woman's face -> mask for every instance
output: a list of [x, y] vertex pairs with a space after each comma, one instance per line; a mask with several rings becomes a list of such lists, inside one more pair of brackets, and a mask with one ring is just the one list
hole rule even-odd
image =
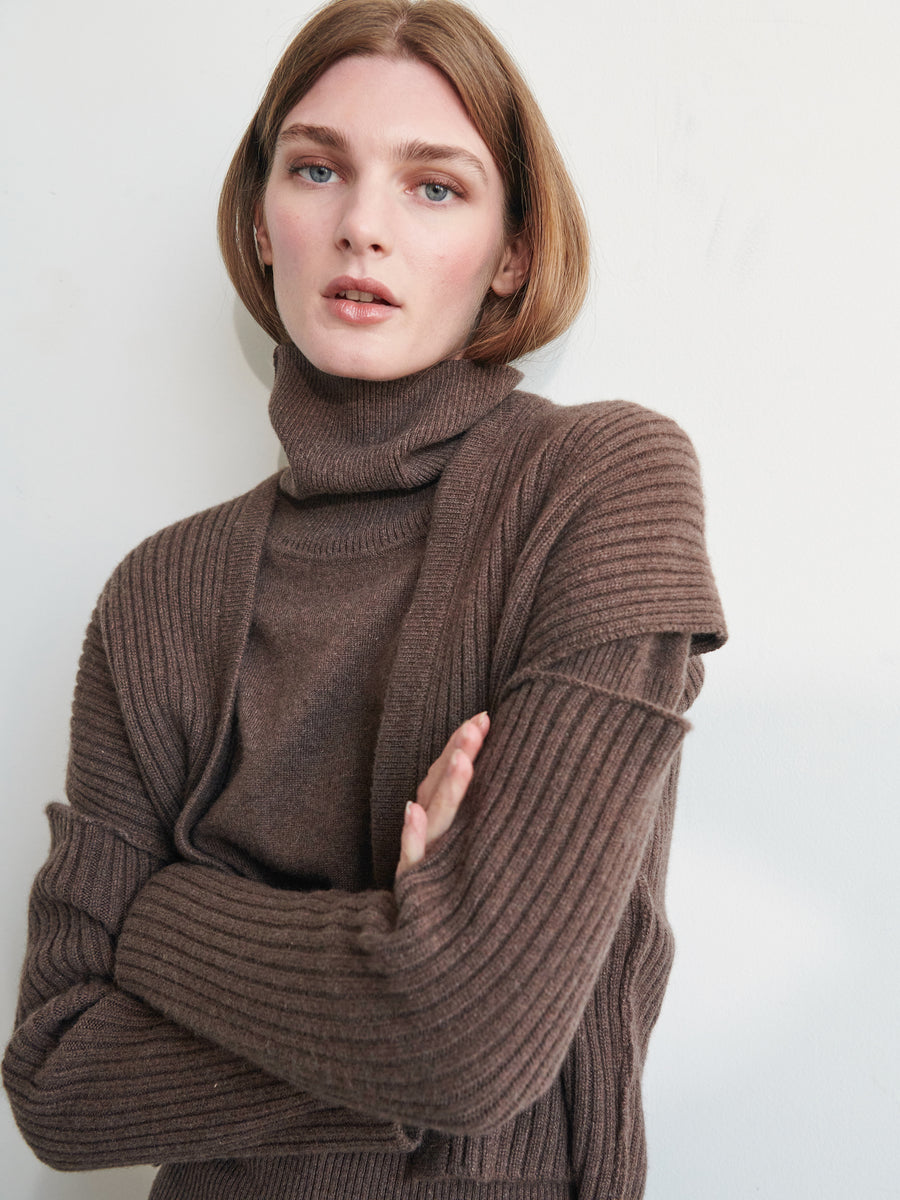
[[280, 130], [274, 162], [256, 223], [261, 258], [272, 266], [277, 307], [291, 339], [316, 367], [331, 374], [368, 379], [396, 379], [462, 353], [489, 289], [508, 296], [521, 284], [527, 270], [527, 256], [518, 241], [504, 237], [504, 191], [498, 168], [451, 85], [438, 71], [420, 61], [357, 56], [343, 59], [329, 69], [287, 115]]

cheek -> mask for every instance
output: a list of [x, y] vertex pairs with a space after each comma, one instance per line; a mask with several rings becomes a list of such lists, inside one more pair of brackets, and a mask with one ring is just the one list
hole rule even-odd
[[283, 206], [275, 202], [265, 204], [264, 214], [276, 267], [280, 258], [283, 264], [300, 256], [305, 257], [321, 243], [321, 234], [314, 226], [308, 213], [301, 216], [289, 206]]
[[466, 238], [462, 243], [436, 254], [433, 263], [433, 274], [454, 290], [453, 294], [470, 306], [479, 307], [489, 288], [502, 256], [502, 235], [492, 236], [492, 231]]

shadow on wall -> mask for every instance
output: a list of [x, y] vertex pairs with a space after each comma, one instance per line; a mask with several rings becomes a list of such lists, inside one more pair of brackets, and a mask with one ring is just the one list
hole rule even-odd
[[267, 390], [271, 388], [274, 376], [273, 357], [274, 344], [272, 340], [253, 319], [236, 295], [233, 301], [233, 324], [242, 353], [251, 369]]
[[157, 1168], [146, 1166], [129, 1168], [87, 1172], [78, 1174], [63, 1174], [47, 1171], [38, 1182], [28, 1200], [147, 1200]]

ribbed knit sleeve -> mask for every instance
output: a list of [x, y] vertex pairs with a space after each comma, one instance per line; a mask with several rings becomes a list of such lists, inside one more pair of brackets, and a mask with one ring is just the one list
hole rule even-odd
[[[139, 893], [125, 922], [116, 961], [120, 985], [175, 1020], [312, 1093], [389, 1118], [452, 1133], [481, 1133], [504, 1123], [536, 1100], [556, 1078], [624, 909], [653, 824], [666, 774], [687, 725], [672, 709], [586, 681], [564, 669], [528, 669], [513, 678], [492, 718], [492, 729], [459, 817], [434, 854], [400, 881], [395, 893], [299, 893], [275, 889], [198, 865], [174, 865], [155, 875]], [[611, 655], [609, 676], [628, 676]], [[681, 679], [688, 639], [682, 639]]]
[[74, 705], [68, 781], [69, 805], [50, 806], [51, 852], [34, 885], [29, 908], [29, 935], [16, 1027], [3, 1063], [3, 1077], [18, 1124], [37, 1156], [58, 1169], [75, 1170], [133, 1163], [346, 1150], [408, 1150], [415, 1144], [398, 1125], [369, 1118], [303, 1093], [213, 1042], [203, 1040], [120, 989], [114, 982], [115, 945], [124, 915], [137, 892], [170, 860], [165, 829], [155, 826], [123, 725], [95, 616], [89, 629], [80, 665]]

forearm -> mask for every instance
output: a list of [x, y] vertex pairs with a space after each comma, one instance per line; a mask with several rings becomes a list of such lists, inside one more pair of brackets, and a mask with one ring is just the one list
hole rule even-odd
[[[4, 1079], [20, 1130], [38, 1156], [59, 1170], [80, 1170], [142, 1163], [280, 1154], [409, 1150], [417, 1143], [398, 1126], [322, 1103], [180, 1027], [121, 992], [88, 984], [59, 999], [51, 1011], [45, 1008], [17, 1029], [4, 1060]], [[59, 1010], [75, 1022], [60, 1035]]]

